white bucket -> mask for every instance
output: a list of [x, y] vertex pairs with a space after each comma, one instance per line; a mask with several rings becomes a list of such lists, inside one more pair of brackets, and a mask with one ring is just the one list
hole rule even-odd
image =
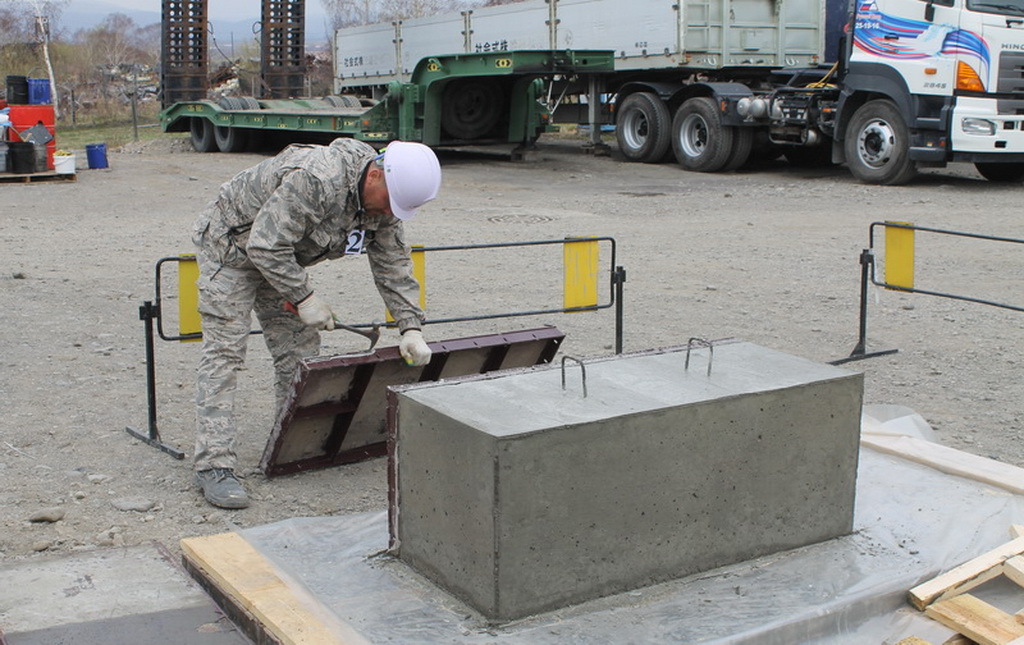
[[54, 169], [57, 174], [75, 174], [76, 170], [76, 155], [72, 153], [69, 155], [54, 155], [53, 159], [54, 165]]

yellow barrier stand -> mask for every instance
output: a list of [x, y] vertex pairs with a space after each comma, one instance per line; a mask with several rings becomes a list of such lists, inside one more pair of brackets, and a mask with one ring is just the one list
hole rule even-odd
[[568, 313], [574, 313], [598, 306], [598, 301], [599, 245], [597, 241], [574, 241], [563, 244], [564, 282], [564, 294], [563, 305]]
[[[425, 262], [425, 254], [423, 245], [412, 245], [411, 257], [413, 265], [413, 274], [419, 285], [419, 306], [425, 313], [426, 309], [426, 285]], [[385, 308], [385, 318], [387, 323], [394, 323], [395, 321], [390, 311]]]
[[179, 314], [179, 335], [183, 337], [180, 342], [199, 342], [202, 338], [194, 336], [202, 333], [201, 317], [198, 310], [198, 293], [197, 282], [199, 275], [198, 263], [194, 254], [182, 254], [180, 258], [178, 276]]
[[914, 289], [914, 267], [915, 233], [914, 228], [902, 228], [906, 226], [913, 226], [909, 223], [888, 221], [885, 224], [885, 276], [884, 280], [890, 289], [895, 288]]

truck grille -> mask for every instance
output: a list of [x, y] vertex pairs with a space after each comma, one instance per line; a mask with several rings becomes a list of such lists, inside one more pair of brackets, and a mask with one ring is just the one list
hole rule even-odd
[[997, 99], [997, 113], [1003, 115], [1024, 115], [1024, 52], [1004, 50], [1000, 53], [996, 91], [1001, 94], [1018, 95], [1020, 99]]
[[1010, 51], [1002, 51], [999, 57], [997, 92], [1020, 94], [1024, 97], [1024, 52]]

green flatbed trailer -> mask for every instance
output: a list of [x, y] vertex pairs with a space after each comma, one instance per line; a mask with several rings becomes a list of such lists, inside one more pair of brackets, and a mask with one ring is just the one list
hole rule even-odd
[[[239, 152], [249, 149], [269, 135], [285, 142], [329, 140], [346, 136], [381, 145], [395, 139], [417, 141], [433, 146], [451, 146], [502, 143], [529, 145], [550, 128], [550, 113], [542, 101], [543, 79], [552, 76], [582, 76], [613, 71], [614, 52], [603, 50], [520, 50], [483, 53], [441, 55], [424, 58], [416, 65], [409, 82], [390, 81], [381, 100], [349, 95], [309, 99], [257, 99], [249, 97], [225, 97], [216, 102], [207, 100], [174, 103], [159, 115], [164, 132], [189, 132], [194, 149], [201, 152]], [[488, 87], [488, 92], [476, 92], [479, 87]], [[486, 115], [488, 122], [479, 122]]]

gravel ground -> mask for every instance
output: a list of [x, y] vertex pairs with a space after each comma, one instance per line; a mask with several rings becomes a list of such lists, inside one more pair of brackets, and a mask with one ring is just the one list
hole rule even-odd
[[[386, 462], [382, 459], [267, 481], [256, 468], [271, 428], [271, 363], [260, 339], [254, 339], [240, 383], [241, 460], [254, 505], [229, 513], [205, 505], [192, 483], [191, 467], [129, 437], [125, 426], [147, 427], [144, 338], [138, 306], [153, 298], [155, 260], [190, 251], [189, 228], [198, 210], [232, 174], [261, 160], [264, 154], [194, 154], [183, 139], [111, 149], [108, 170], [87, 170], [80, 151], [78, 181], [1, 184], [0, 237], [0, 398], [4, 415], [0, 435], [0, 553], [7, 559], [156, 540], [176, 551], [179, 539], [302, 516], [342, 514], [386, 507]], [[1020, 187], [989, 184], [968, 165], [925, 172], [909, 187], [874, 187], [857, 184], [843, 168], [793, 169], [777, 161], [745, 172], [714, 175], [684, 173], [674, 166], [630, 164], [582, 153], [578, 139], [544, 139], [530, 163], [512, 163], [491, 154], [443, 153], [444, 194], [408, 227], [410, 242], [428, 246], [556, 239], [584, 235], [612, 236], [617, 242], [617, 263], [626, 269], [623, 330], [626, 352], [685, 344], [688, 338], [736, 337], [823, 362], [849, 355], [857, 340], [861, 252], [868, 244], [869, 223], [884, 220], [1019, 239], [1024, 237]], [[866, 375], [866, 402], [906, 405], [928, 419], [945, 445], [1024, 466], [1022, 380], [1024, 315], [1007, 309], [870, 287], [867, 349], [899, 349], [898, 353], [847, 364]], [[433, 317], [561, 307], [559, 246], [531, 249], [436, 255], [427, 268], [428, 311]], [[917, 287], [1024, 305], [1024, 246], [919, 232], [916, 269]], [[167, 442], [190, 454], [194, 424], [191, 400], [198, 345], [156, 341], [160, 433]], [[564, 353], [585, 357], [612, 353], [615, 324], [610, 311], [428, 326], [427, 337], [435, 340], [554, 324], [567, 333]], [[381, 316], [363, 258], [316, 266], [317, 288], [344, 318], [362, 323]], [[357, 336], [327, 334], [325, 353], [360, 350]], [[164, 312], [173, 311], [173, 285], [166, 286]], [[380, 345], [398, 343], [393, 331]]]

